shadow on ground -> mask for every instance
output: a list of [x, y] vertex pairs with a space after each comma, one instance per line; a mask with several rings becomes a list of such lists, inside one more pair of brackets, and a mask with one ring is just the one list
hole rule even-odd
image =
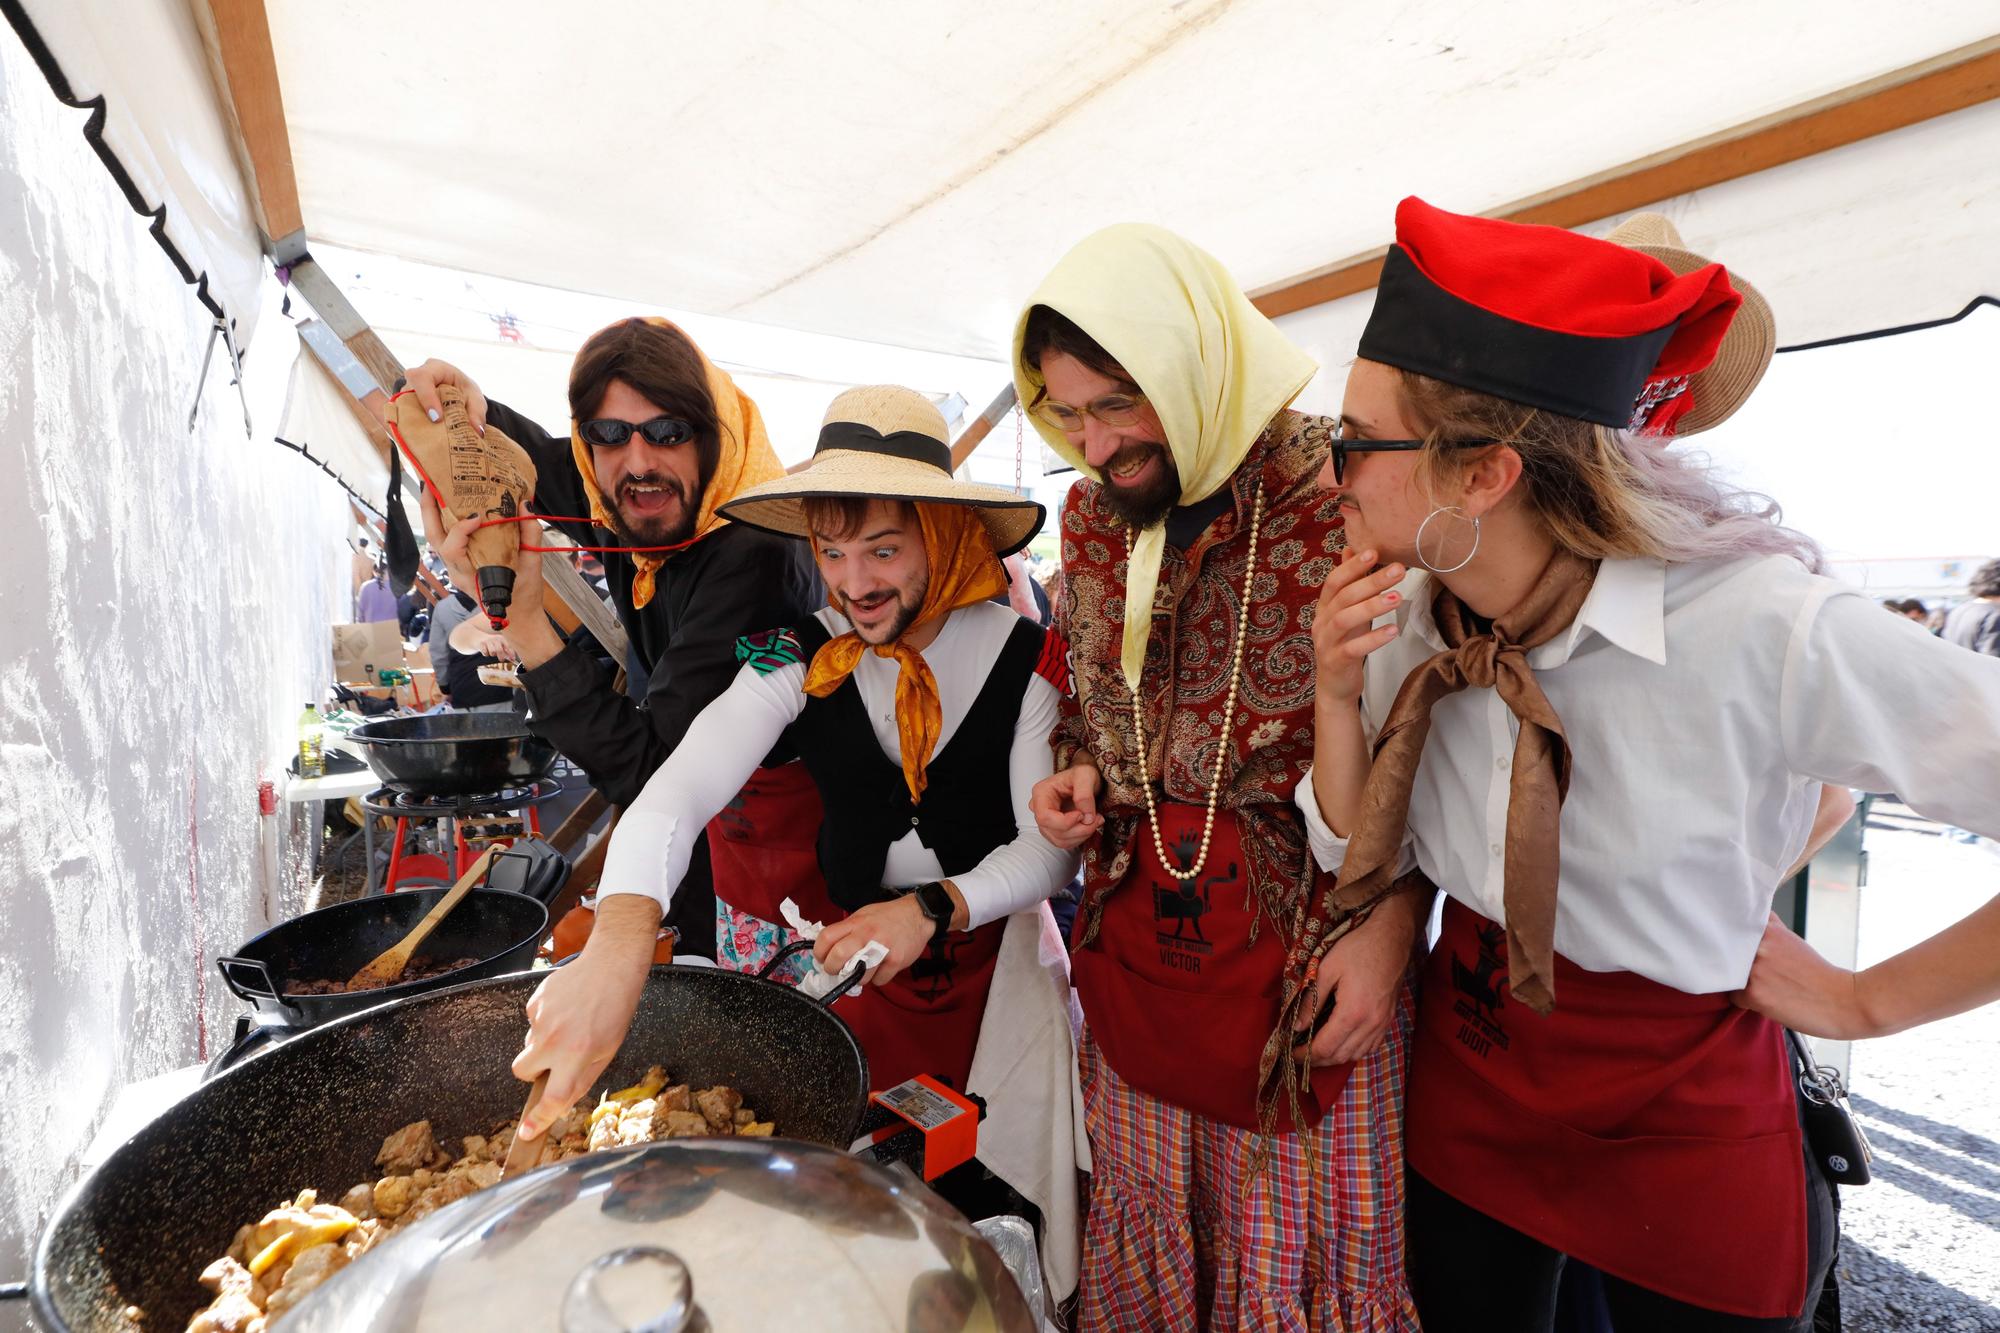
[[1910, 1330], [1936, 1330], [1940, 1333], [2000, 1333], [2000, 1310], [1878, 1254], [1862, 1245], [1843, 1239], [1839, 1254], [1843, 1333], [1906, 1333]]

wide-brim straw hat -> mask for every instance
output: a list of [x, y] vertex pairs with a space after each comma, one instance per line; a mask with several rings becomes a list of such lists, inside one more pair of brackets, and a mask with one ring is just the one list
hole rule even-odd
[[[1677, 437], [1709, 430], [1734, 414], [1755, 388], [1768, 369], [1776, 348], [1776, 326], [1771, 307], [1762, 294], [1733, 268], [1726, 266], [1731, 285], [1743, 299], [1710, 365], [1690, 377], [1688, 391], [1693, 403], [1673, 428]], [[1717, 262], [1688, 248], [1674, 224], [1662, 214], [1646, 212], [1625, 219], [1605, 237], [1608, 241], [1652, 256], [1681, 276]]]
[[964, 505], [976, 508], [1000, 556], [1022, 549], [1043, 526], [1044, 506], [1009, 489], [957, 480], [952, 474], [948, 427], [936, 406], [923, 394], [900, 386], [857, 386], [839, 395], [828, 408], [811, 463], [796, 473], [755, 486], [721, 506], [720, 512], [734, 521], [788, 535], [810, 537], [803, 502], [809, 498], [847, 497]]

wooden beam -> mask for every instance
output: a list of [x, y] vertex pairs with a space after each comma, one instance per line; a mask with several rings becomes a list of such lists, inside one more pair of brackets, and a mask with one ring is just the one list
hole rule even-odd
[[341, 340], [374, 381], [375, 388], [387, 395], [402, 376], [403, 366], [329, 276], [309, 254], [302, 254], [287, 265], [292, 286], [310, 303], [323, 321]]
[[1010, 380], [979, 415], [951, 445], [951, 462], [954, 473], [964, 467], [976, 448], [1016, 404], [1017, 400], [1014, 385]]
[[[1500, 207], [1485, 216], [1562, 227], [1581, 226], [1796, 161], [2000, 97], [2000, 36], [1996, 36], [1733, 128]], [[1253, 303], [1272, 318], [1370, 289], [1378, 282], [1386, 245], [1252, 293]]]
[[253, 188], [252, 192], [267, 252], [275, 252], [279, 242], [303, 233], [304, 225], [267, 14], [263, 0], [198, 0], [194, 8], [210, 51]]

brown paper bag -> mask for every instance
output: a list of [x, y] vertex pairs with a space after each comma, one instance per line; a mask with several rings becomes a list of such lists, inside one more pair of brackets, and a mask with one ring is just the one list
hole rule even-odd
[[[535, 488], [536, 470], [527, 453], [495, 426], [480, 434], [471, 424], [460, 389], [445, 385], [437, 391], [442, 410], [440, 422], [432, 423], [412, 393], [399, 394], [393, 401], [395, 431], [429, 481], [438, 489], [447, 526], [469, 516], [512, 519], [524, 513]], [[494, 626], [504, 628], [511, 599], [513, 567], [521, 545], [521, 524], [500, 523], [474, 531], [468, 547], [479, 578], [478, 597]]]

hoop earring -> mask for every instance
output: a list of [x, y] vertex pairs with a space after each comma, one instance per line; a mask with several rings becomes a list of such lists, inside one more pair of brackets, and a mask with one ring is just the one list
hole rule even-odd
[[1431, 572], [1441, 574], [1456, 572], [1466, 567], [1477, 552], [1480, 539], [1480, 519], [1476, 516], [1469, 516], [1473, 527], [1473, 545], [1466, 557], [1456, 564], [1447, 568], [1441, 568], [1430, 564], [1424, 559], [1421, 549], [1423, 536], [1430, 523], [1441, 514], [1456, 513], [1463, 515], [1465, 511], [1460, 506], [1441, 506], [1434, 509], [1420, 524], [1414, 543], [1418, 563]]

